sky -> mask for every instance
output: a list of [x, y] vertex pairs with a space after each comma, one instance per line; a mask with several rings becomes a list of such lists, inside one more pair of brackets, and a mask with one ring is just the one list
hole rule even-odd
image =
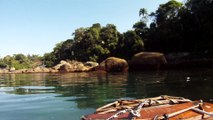
[[0, 0], [0, 57], [21, 53], [26, 54], [33, 54], [42, 55], [45, 53], [51, 52], [57, 43], [64, 41], [73, 37], [72, 34], [77, 28], [84, 27], [89, 27], [96, 23], [100, 23], [103, 27], [107, 24], [113, 24], [117, 26], [117, 30], [122, 33], [128, 30], [132, 29], [133, 24], [140, 20], [139, 13], [140, 8], [146, 8], [149, 12], [153, 12], [158, 8], [159, 4], [165, 3], [169, 0]]

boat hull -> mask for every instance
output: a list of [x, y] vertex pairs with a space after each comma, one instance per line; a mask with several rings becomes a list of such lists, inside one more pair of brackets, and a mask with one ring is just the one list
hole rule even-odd
[[[110, 112], [106, 113], [96, 113], [88, 115], [82, 117], [82, 120], [94, 120], [92, 119], [99, 120], [114, 119], [125, 119], [144, 120], [162, 120], [166, 119], [173, 120], [213, 120], [213, 117], [210, 115], [204, 114], [196, 111], [197, 109], [201, 111], [201, 110], [212, 114], [213, 112], [213, 104], [205, 102], [201, 104], [199, 101], [191, 101], [189, 102], [184, 103], [172, 104], [156, 105], [148, 107], [145, 107], [140, 110], [140, 116], [133, 116], [130, 112], [126, 112], [121, 114], [116, 115], [119, 111]], [[115, 115], [117, 116], [113, 117], [111, 117]]]

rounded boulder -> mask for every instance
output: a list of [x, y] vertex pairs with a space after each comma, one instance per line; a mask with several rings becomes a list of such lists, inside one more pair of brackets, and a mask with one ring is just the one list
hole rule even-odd
[[123, 72], [128, 71], [129, 66], [128, 65], [127, 61], [123, 59], [114, 57], [110, 57], [108, 58], [102, 62], [100, 63], [100, 67], [101, 69], [106, 71], [109, 72]]
[[163, 68], [163, 66], [167, 64], [167, 61], [163, 53], [153, 52], [141, 52], [136, 54], [132, 57], [132, 58], [129, 63], [130, 67], [130, 70], [155, 70]]

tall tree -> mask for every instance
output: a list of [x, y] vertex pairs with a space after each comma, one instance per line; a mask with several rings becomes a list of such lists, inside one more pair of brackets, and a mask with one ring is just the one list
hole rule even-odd
[[142, 7], [139, 11], [139, 16], [142, 16], [141, 21], [146, 22], [147, 22], [148, 17], [147, 19], [148, 16], [148, 12], [147, 9], [143, 8]]
[[147, 10], [145, 8], [141, 8], [139, 12], [139, 16], [142, 16], [140, 15], [144, 16], [148, 14]]

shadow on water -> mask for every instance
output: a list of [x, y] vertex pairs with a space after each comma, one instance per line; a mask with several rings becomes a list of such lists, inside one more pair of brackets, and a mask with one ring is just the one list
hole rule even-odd
[[213, 97], [213, 86], [212, 88], [213, 82], [213, 70], [209, 69], [208, 70], [204, 69], [199, 70], [195, 69], [194, 70], [188, 71], [170, 71], [165, 80], [166, 85], [168, 88], [168, 94], [172, 95], [181, 96], [195, 100], [202, 99], [206, 101], [212, 101]]
[[213, 86], [212, 88], [213, 82], [213, 70], [207, 69], [202, 70], [194, 69], [196, 70], [185, 71], [187, 70], [179, 71], [175, 70], [169, 71], [161, 71], [155, 72], [157, 71], [138, 73], [133, 73], [129, 75], [128, 80], [127, 89], [128, 91], [128, 96], [138, 98], [144, 98], [158, 96], [163, 94], [175, 96], [180, 96], [188, 98], [195, 100], [202, 99], [206, 101], [212, 101], [213, 97]]

